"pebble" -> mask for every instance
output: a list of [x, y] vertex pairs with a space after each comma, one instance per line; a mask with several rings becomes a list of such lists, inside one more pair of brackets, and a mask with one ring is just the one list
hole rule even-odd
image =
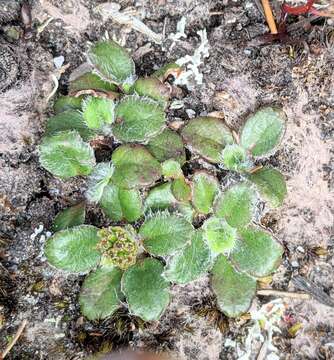
[[191, 118], [195, 117], [196, 113], [194, 110], [190, 109], [187, 109], [185, 110], [189, 118]]
[[298, 251], [302, 253], [305, 253], [305, 251], [303, 247], [302, 246], [298, 246], [297, 248], [297, 252]]
[[292, 261], [291, 264], [292, 267], [297, 268], [299, 267], [299, 263], [296, 261]]
[[61, 68], [64, 63], [65, 58], [63, 57], [65, 56], [57, 56], [59, 57], [55, 57], [53, 60], [54, 64], [57, 69]]

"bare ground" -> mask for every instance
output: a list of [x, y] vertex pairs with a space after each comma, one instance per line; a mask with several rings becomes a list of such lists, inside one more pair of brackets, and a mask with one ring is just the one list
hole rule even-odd
[[[283, 207], [274, 211], [268, 210], [260, 222], [271, 229], [286, 248], [284, 260], [269, 287], [284, 290], [295, 290], [291, 280], [298, 273], [316, 284], [334, 298], [333, 266], [333, 185], [333, 115], [334, 97], [333, 74], [334, 39], [332, 24], [322, 19], [292, 32], [292, 41], [285, 43], [273, 43], [263, 46], [250, 46], [250, 41], [268, 31], [262, 16], [252, 1], [189, 1], [185, 0], [121, 1], [122, 9], [132, 6], [138, 17], [157, 33], [176, 33], [176, 23], [185, 15], [187, 37], [171, 48], [169, 39], [163, 46], [154, 44], [144, 35], [108, 19], [104, 20], [93, 10], [103, 1], [42, 0], [31, 2], [35, 26], [42, 24], [50, 15], [54, 18], [41, 33], [31, 39], [14, 41], [10, 44], [19, 60], [20, 72], [15, 82], [0, 95], [0, 257], [2, 265], [0, 279], [0, 349], [5, 347], [23, 319], [29, 320], [26, 330], [7, 359], [82, 359], [93, 352], [121, 347], [148, 348], [155, 351], [166, 350], [182, 360], [194, 359], [203, 360], [238, 359], [245, 353], [253, 322], [246, 316], [238, 320], [228, 320], [217, 311], [206, 277], [188, 286], [174, 286], [172, 304], [159, 323], [143, 324], [122, 309], [114, 318], [101, 322], [89, 322], [80, 315], [77, 298], [83, 277], [68, 275], [50, 268], [43, 257], [43, 245], [54, 216], [61, 209], [70, 205], [83, 196], [84, 182], [79, 179], [63, 182], [53, 178], [40, 167], [36, 150], [51, 104], [46, 104], [46, 99], [54, 85], [52, 75], [59, 77], [52, 58], [63, 55], [69, 68], [59, 78], [60, 90], [64, 92], [70, 72], [85, 60], [84, 54], [88, 41], [93, 41], [106, 34], [121, 41], [136, 54], [137, 67], [141, 74], [150, 73], [153, 68], [192, 53], [199, 43], [198, 30], [206, 28], [211, 53], [200, 69], [204, 75], [203, 84], [185, 93], [185, 107], [170, 114], [185, 122], [188, 118], [186, 109], [193, 109], [197, 115], [214, 111], [222, 111], [228, 124], [238, 128], [248, 113], [263, 104], [281, 104], [288, 116], [287, 131], [278, 152], [267, 160], [280, 169], [286, 177], [289, 193]], [[334, 359], [334, 309], [314, 301], [285, 299], [281, 301], [284, 311], [277, 324], [281, 332], [274, 332], [273, 342], [281, 359]], [[100, 226], [105, 221], [99, 212], [90, 208], [87, 221]], [[253, 339], [249, 359], [258, 358], [262, 343]], [[257, 310], [273, 298], [260, 297], [254, 300], [252, 311]], [[296, 323], [301, 327], [295, 334], [287, 332]], [[20, 21], [14, 17], [10, 24], [20, 26]], [[9, 44], [4, 35], [1, 43]]]

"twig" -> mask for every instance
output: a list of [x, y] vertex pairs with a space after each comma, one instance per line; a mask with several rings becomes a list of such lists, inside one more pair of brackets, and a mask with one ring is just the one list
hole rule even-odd
[[324, 292], [323, 288], [319, 286], [315, 283], [308, 280], [299, 275], [296, 275], [293, 279], [292, 277], [292, 282], [296, 288], [306, 292], [316, 300], [325, 305], [332, 307], [334, 307], [334, 301], [329, 295]]
[[292, 292], [283, 291], [270, 289], [259, 289], [261, 290], [257, 290], [257, 295], [266, 296], [270, 296], [287, 297], [291, 298], [307, 300], [311, 299], [311, 295], [306, 293]]
[[213, 12], [209, 12], [210, 17], [211, 16], [215, 16], [222, 15], [225, 13], [222, 11], [211, 11]]
[[22, 334], [27, 324], [27, 320], [25, 318], [21, 324], [16, 333], [14, 337], [8, 345], [2, 354], [0, 354], [0, 360], [4, 359], [5, 358], [16, 343]]
[[271, 34], [276, 34], [278, 33], [277, 28], [274, 17], [272, 11], [269, 1], [270, 0], [262, 0], [262, 4], [264, 11], [265, 17], [269, 27]]
[[56, 94], [57, 90], [58, 90], [59, 84], [58, 80], [55, 74], [51, 74], [52, 79], [54, 83], [54, 86], [51, 92], [48, 96], [46, 100], [46, 103], [48, 103], [52, 97]]
[[263, 168], [263, 165], [257, 165], [257, 166], [253, 168], [248, 171], [251, 175], [252, 174], [258, 171]]

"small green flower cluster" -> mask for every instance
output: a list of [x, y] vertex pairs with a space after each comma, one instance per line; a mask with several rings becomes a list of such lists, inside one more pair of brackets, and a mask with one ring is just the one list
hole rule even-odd
[[113, 226], [101, 229], [97, 232], [100, 239], [101, 239], [96, 248], [101, 252], [103, 257], [101, 263], [104, 265], [110, 265], [115, 266], [123, 270], [125, 270], [136, 263], [136, 259], [138, 250], [138, 246], [135, 240], [129, 231], [119, 226]]

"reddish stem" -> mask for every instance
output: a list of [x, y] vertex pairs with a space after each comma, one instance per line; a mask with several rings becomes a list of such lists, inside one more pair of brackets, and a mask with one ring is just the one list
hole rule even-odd
[[293, 7], [294, 6], [290, 6], [285, 3], [282, 6], [282, 12], [287, 14], [296, 15], [307, 14], [311, 9], [315, 1], [316, 0], [308, 0], [307, 3], [307, 4], [299, 6]]

